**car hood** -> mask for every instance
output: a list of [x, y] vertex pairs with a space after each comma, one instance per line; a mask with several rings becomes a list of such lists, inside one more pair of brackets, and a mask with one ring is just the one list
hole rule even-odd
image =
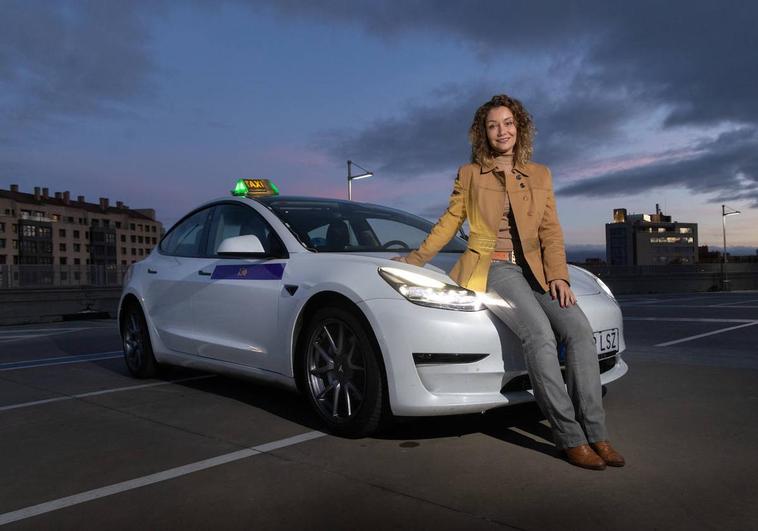
[[[572, 289], [577, 297], [597, 294], [601, 292], [599, 285], [595, 282], [594, 277], [591, 273], [579, 267], [573, 265], [569, 265], [569, 278]], [[424, 267], [440, 273], [449, 274], [453, 267], [460, 257], [462, 253], [439, 253]], [[385, 261], [397, 256], [402, 256], [407, 253], [391, 252], [352, 252], [350, 253], [332, 253], [347, 256], [359, 256], [374, 259], [380, 265]]]
[[[448, 274], [460, 257], [462, 253], [438, 253], [432, 260], [423, 267], [439, 273]], [[381, 265], [386, 260], [390, 260], [394, 257], [403, 256], [408, 253], [394, 252], [361, 252], [339, 253], [329, 253], [332, 254], [338, 254], [344, 256], [359, 256], [373, 259]]]

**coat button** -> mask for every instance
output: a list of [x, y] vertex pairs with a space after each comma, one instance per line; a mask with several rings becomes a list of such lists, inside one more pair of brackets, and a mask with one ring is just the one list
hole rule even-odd
[[520, 183], [520, 187], [523, 188], [525, 188], [525, 183], [521, 182], [523, 183]]
[[516, 178], [518, 180], [520, 180], [522, 178], [520, 174], [519, 176], [517, 173]]

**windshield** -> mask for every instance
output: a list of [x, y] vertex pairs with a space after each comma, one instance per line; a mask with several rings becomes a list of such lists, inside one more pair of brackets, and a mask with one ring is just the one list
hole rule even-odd
[[[260, 202], [270, 207], [279, 218], [287, 224], [305, 246], [320, 252], [372, 252], [405, 251], [417, 249], [431, 231], [434, 224], [424, 219], [401, 211], [380, 206], [324, 199], [298, 199], [275, 197], [258, 199]], [[440, 252], [462, 253], [467, 247], [466, 241], [456, 235]]]

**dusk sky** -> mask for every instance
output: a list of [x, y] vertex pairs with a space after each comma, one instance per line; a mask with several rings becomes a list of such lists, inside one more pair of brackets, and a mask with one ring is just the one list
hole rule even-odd
[[467, 131], [475, 109], [494, 94], [507, 93], [521, 100], [534, 116], [538, 133], [533, 160], [551, 166], [567, 245], [604, 245], [604, 227], [616, 207], [635, 213], [653, 213], [657, 202], [674, 220], [699, 223], [700, 244], [721, 246], [721, 203], [743, 212], [727, 220], [729, 246], [758, 247], [758, 2], [534, 1], [530, 2], [376, 1], [86, 1], [0, 0], [0, 189], [15, 183], [28, 193], [35, 185], [86, 196], [90, 202], [103, 195], [136, 208], [153, 208], [167, 227], [196, 204], [228, 193], [238, 177], [271, 178], [285, 194], [346, 198], [346, 160], [350, 158], [376, 175], [353, 184], [353, 199], [394, 206], [435, 220], [444, 211], [457, 168], [468, 161]]

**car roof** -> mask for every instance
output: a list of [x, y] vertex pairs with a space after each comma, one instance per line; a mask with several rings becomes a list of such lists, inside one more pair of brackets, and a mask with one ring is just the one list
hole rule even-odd
[[426, 219], [406, 211], [378, 204], [326, 197], [300, 196], [289, 196], [273, 195], [271, 196], [249, 197], [249, 198], [262, 204], [268, 207], [276, 203], [288, 203], [299, 204], [318, 203], [329, 203], [353, 206], [374, 208], [391, 212], [395, 212], [403, 215], [417, 217], [428, 222]]
[[268, 204], [281, 201], [302, 202], [330, 202], [354, 204], [367, 204], [343, 199], [325, 197], [305, 196], [283, 195], [269, 195], [267, 196], [250, 196], [249, 198], [262, 203]]

